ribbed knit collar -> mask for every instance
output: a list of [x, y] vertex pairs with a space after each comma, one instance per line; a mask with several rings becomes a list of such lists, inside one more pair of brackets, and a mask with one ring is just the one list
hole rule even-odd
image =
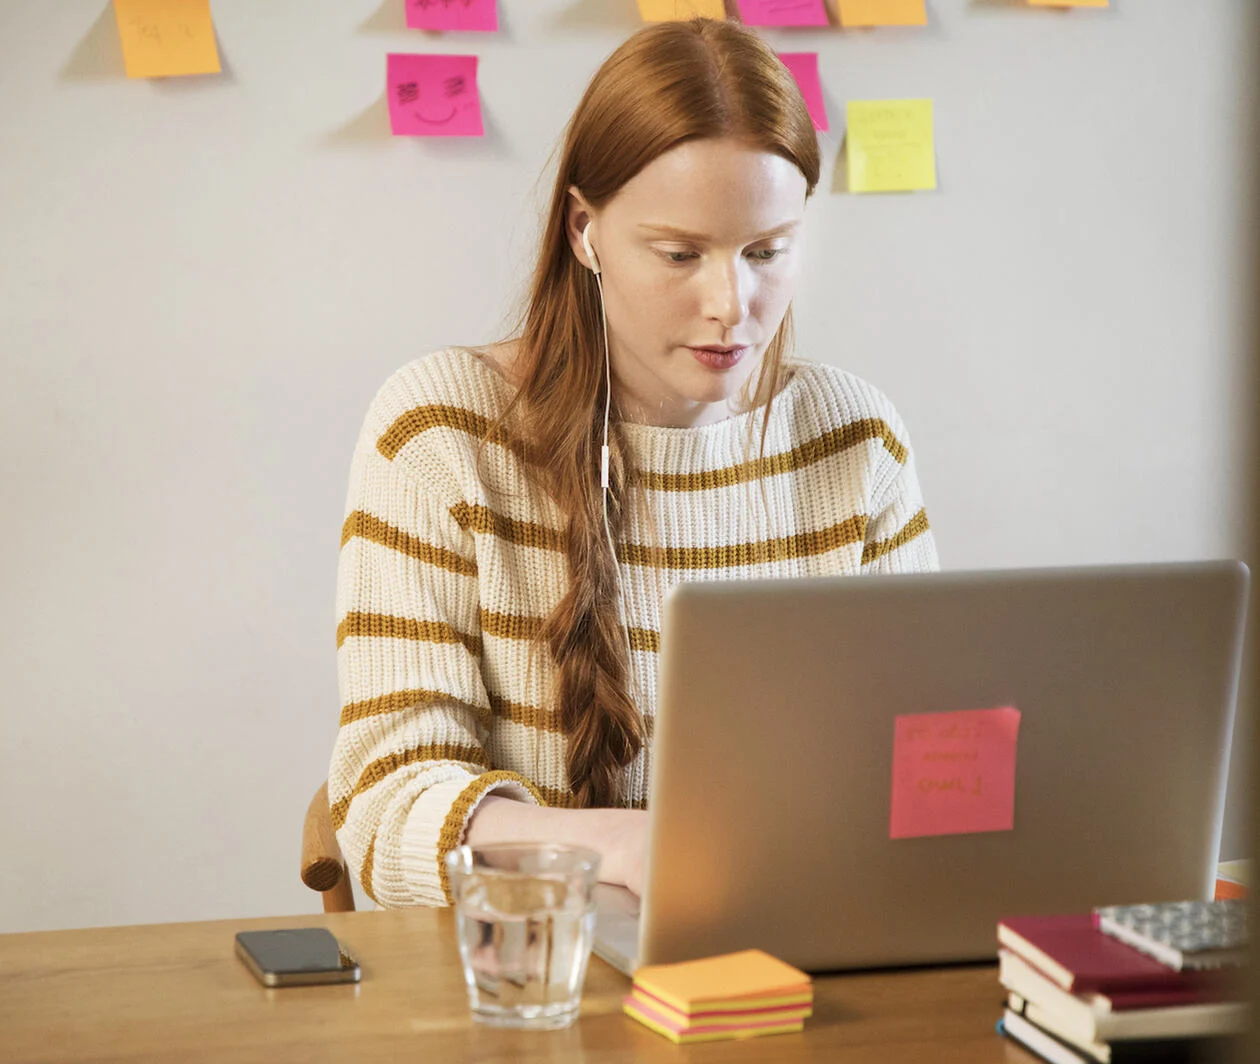
[[[631, 450], [638, 468], [663, 473], [680, 473], [721, 467], [744, 458], [748, 453], [749, 440], [755, 446], [760, 437], [764, 405], [711, 424], [687, 427], [665, 427], [625, 421], [619, 423], [620, 430]], [[796, 361], [789, 380], [774, 399], [767, 441], [776, 436], [778, 427], [791, 422], [793, 410], [812, 368], [811, 363]], [[492, 393], [504, 404], [513, 397], [513, 387], [495, 369], [464, 347], [451, 349], [467, 362], [479, 381], [489, 381]]]

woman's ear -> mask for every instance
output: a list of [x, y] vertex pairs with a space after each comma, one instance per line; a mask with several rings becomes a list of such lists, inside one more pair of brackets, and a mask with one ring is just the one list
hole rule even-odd
[[582, 236], [584, 230], [593, 219], [594, 212], [575, 185], [568, 188], [568, 199], [565, 220], [567, 240], [574, 254], [582, 265], [594, 271], [597, 267], [585, 251]]

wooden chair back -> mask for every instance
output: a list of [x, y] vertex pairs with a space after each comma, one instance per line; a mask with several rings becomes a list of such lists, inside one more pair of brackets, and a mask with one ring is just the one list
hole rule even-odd
[[340, 850], [333, 827], [326, 780], [320, 786], [311, 800], [306, 813], [303, 830], [301, 856], [301, 878], [304, 884], [322, 895], [324, 912], [347, 912], [356, 910], [348, 868]]

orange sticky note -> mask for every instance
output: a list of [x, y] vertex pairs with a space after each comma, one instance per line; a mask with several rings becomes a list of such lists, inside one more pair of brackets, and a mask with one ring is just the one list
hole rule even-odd
[[1058, 7], [1065, 8], [1072, 7], [1105, 8], [1109, 6], [1109, 0], [1028, 0], [1030, 6]]
[[925, 0], [837, 0], [841, 26], [848, 27], [895, 26], [916, 26], [927, 25]]
[[724, 0], [637, 0], [641, 18], [646, 22], [656, 22], [686, 20], [698, 17], [726, 20]]
[[1013, 830], [1016, 758], [1020, 711], [1012, 707], [1003, 708], [905, 715], [895, 717], [890, 825], [892, 839]]
[[802, 971], [758, 949], [747, 950], [685, 962], [641, 967], [634, 974], [634, 984], [678, 1011], [689, 1014], [700, 1010], [703, 1005], [711, 1009], [740, 1007], [738, 1003], [752, 1001], [758, 1007], [767, 1007], [765, 999], [787, 998], [793, 1001], [812, 999], [811, 978]]
[[113, 0], [115, 13], [123, 48], [127, 77], [142, 78], [218, 73], [221, 69], [209, 4], [209, 0]]

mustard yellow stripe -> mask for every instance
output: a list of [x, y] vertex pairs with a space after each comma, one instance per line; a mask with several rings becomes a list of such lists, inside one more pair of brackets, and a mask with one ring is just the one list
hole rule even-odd
[[904, 464], [908, 450], [896, 437], [889, 425], [881, 419], [862, 419], [831, 430], [788, 451], [713, 470], [675, 474], [644, 471], [639, 474], [639, 480], [648, 490], [686, 492], [723, 488], [774, 475], [794, 472], [866, 441], [879, 440], [898, 463]]
[[534, 616], [499, 613], [482, 608], [480, 612], [480, 620], [483, 633], [504, 638], [523, 640], [534, 639], [541, 627], [543, 618]]
[[574, 808], [575, 797], [568, 788], [559, 788], [538, 784], [538, 789], [546, 806], [554, 808]]
[[428, 543], [363, 511], [355, 511], [348, 516], [343, 525], [341, 540], [342, 547], [352, 538], [357, 537], [378, 543], [408, 556], [461, 575], [476, 575], [478, 570], [474, 560], [467, 559], [449, 550]]
[[[492, 710], [496, 717], [527, 727], [554, 734], [562, 734], [563, 729], [558, 712], [553, 709], [515, 702], [490, 691], [489, 698]], [[646, 735], [651, 738], [654, 731], [654, 717], [645, 717]]]
[[351, 612], [343, 620], [337, 629], [337, 645], [339, 649], [348, 637], [390, 638], [447, 644], [463, 644], [475, 657], [481, 654], [481, 641], [478, 636], [462, 633], [446, 622], [419, 620], [375, 613]]
[[866, 564], [908, 543], [929, 529], [929, 525], [925, 510], [921, 508], [897, 533], [885, 540], [865, 543], [862, 555], [862, 564]]
[[375, 849], [379, 831], [374, 831], [368, 846], [360, 873], [360, 883], [366, 895], [376, 904], [377, 900], [373, 890], [372, 881], [374, 869], [374, 863]]
[[864, 514], [855, 516], [825, 529], [785, 537], [723, 546], [687, 547], [658, 547], [635, 544], [624, 545], [618, 552], [622, 561], [637, 566], [665, 569], [706, 570], [754, 565], [826, 553], [863, 540], [867, 518]]
[[628, 629], [630, 646], [634, 650], [659, 653], [660, 643], [660, 633], [654, 630], [632, 627]]
[[378, 439], [376, 445], [378, 452], [392, 461], [405, 445], [421, 433], [434, 428], [455, 428], [476, 438], [507, 447], [524, 458], [525, 448], [501, 429], [491, 433], [492, 422], [487, 417], [464, 408], [442, 404], [433, 404], [414, 408], [399, 416]]
[[553, 733], [562, 733], [562, 727], [556, 710], [515, 702], [491, 692], [489, 698], [492, 711], [496, 717], [512, 721], [523, 726]]
[[452, 902], [446, 858], [450, 851], [461, 843], [466, 823], [472, 809], [488, 789], [502, 783], [513, 782], [525, 787], [541, 805], [545, 801], [538, 787], [527, 778], [517, 773], [505, 771], [491, 771], [476, 777], [461, 793], [451, 806], [439, 832], [437, 847], [437, 863], [442, 890], [448, 905]]
[[480, 746], [467, 744], [438, 743], [425, 744], [397, 753], [389, 754], [370, 763], [359, 776], [351, 793], [332, 805], [331, 810], [334, 828], [338, 830], [343, 826], [351, 803], [355, 797], [371, 788], [402, 767], [426, 761], [455, 761], [486, 768], [490, 767], [485, 752]]
[[434, 705], [452, 705], [472, 711], [488, 727], [490, 714], [487, 708], [471, 704], [443, 691], [424, 689], [410, 689], [397, 691], [362, 701], [348, 704], [343, 707], [340, 718], [340, 725], [344, 726], [370, 717]]
[[563, 532], [537, 523], [516, 520], [497, 513], [483, 506], [461, 502], [450, 508], [450, 513], [462, 529], [484, 534], [491, 534], [518, 544], [562, 553], [565, 549]]

